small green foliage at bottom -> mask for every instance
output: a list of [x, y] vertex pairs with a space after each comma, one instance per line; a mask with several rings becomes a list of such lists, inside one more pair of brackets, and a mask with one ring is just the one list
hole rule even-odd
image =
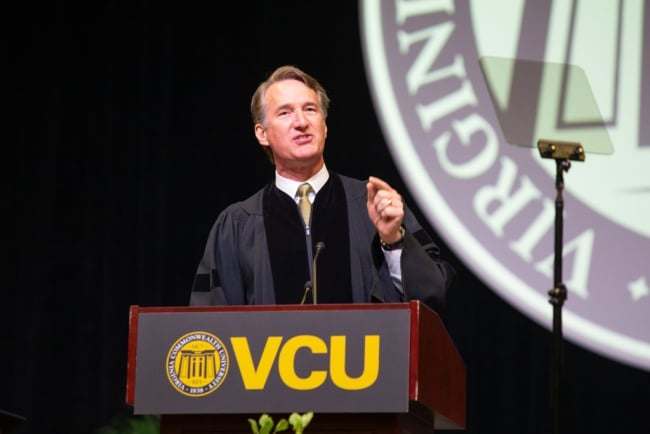
[[301, 414], [293, 412], [289, 417], [289, 420], [283, 418], [274, 426], [274, 420], [267, 414], [262, 414], [258, 421], [251, 418], [248, 419], [251, 429], [254, 434], [272, 434], [287, 430], [290, 424], [293, 431], [297, 434], [302, 434], [312, 419], [313, 417], [313, 412], [309, 412]]

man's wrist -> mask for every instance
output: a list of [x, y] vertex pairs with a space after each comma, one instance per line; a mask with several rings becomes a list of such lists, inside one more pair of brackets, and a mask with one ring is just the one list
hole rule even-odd
[[383, 250], [388, 251], [399, 249], [403, 248], [405, 233], [405, 228], [402, 226], [400, 226], [399, 231], [399, 238], [398, 240], [391, 243], [387, 243], [387, 242], [380, 238], [380, 244]]

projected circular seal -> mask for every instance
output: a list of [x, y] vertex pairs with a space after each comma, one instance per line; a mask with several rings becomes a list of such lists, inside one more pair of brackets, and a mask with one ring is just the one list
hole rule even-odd
[[[563, 280], [569, 293], [562, 313], [565, 337], [595, 352], [630, 365], [650, 370], [650, 200], [650, 127], [639, 120], [650, 117], [649, 57], [642, 52], [643, 28], [642, 2], [599, 2], [599, 6], [580, 9], [581, 2], [509, 0], [491, 1], [408, 1], [382, 2], [360, 1], [361, 30], [366, 69], [375, 107], [392, 155], [419, 208], [467, 265], [500, 296], [543, 326], [551, 328], [552, 313], [547, 294], [553, 283], [555, 194], [554, 161], [540, 158], [534, 143], [527, 148], [506, 143], [477, 60], [483, 55], [577, 64], [585, 70], [615, 150], [612, 155], [587, 155], [586, 161], [575, 163], [565, 177], [563, 229]], [[600, 41], [594, 53], [594, 31]]]

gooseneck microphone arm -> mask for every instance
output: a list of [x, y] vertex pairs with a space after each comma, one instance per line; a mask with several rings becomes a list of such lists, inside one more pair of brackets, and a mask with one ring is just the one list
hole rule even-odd
[[311, 281], [307, 281], [304, 286], [304, 291], [303, 296], [301, 300], [300, 305], [304, 305], [306, 298], [308, 294], [312, 289], [312, 283]]
[[304, 305], [306, 298], [310, 291], [312, 292], [312, 296], [313, 304], [317, 304], [317, 260], [320, 253], [325, 247], [324, 242], [318, 242], [315, 247], [315, 252], [312, 261], [312, 274], [313, 280], [309, 280], [305, 283], [303, 296], [301, 300], [300, 305]]
[[321, 252], [325, 248], [325, 244], [322, 242], [318, 242], [315, 247], [315, 253], [312, 262], [312, 277], [313, 283], [312, 287], [313, 297], [313, 305], [317, 304], [317, 261], [318, 257]]

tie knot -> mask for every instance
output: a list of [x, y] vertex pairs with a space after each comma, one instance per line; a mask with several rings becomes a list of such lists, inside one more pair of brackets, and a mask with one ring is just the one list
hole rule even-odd
[[308, 198], [308, 194], [312, 191], [312, 189], [309, 183], [304, 183], [298, 186], [298, 196], [301, 198]]

